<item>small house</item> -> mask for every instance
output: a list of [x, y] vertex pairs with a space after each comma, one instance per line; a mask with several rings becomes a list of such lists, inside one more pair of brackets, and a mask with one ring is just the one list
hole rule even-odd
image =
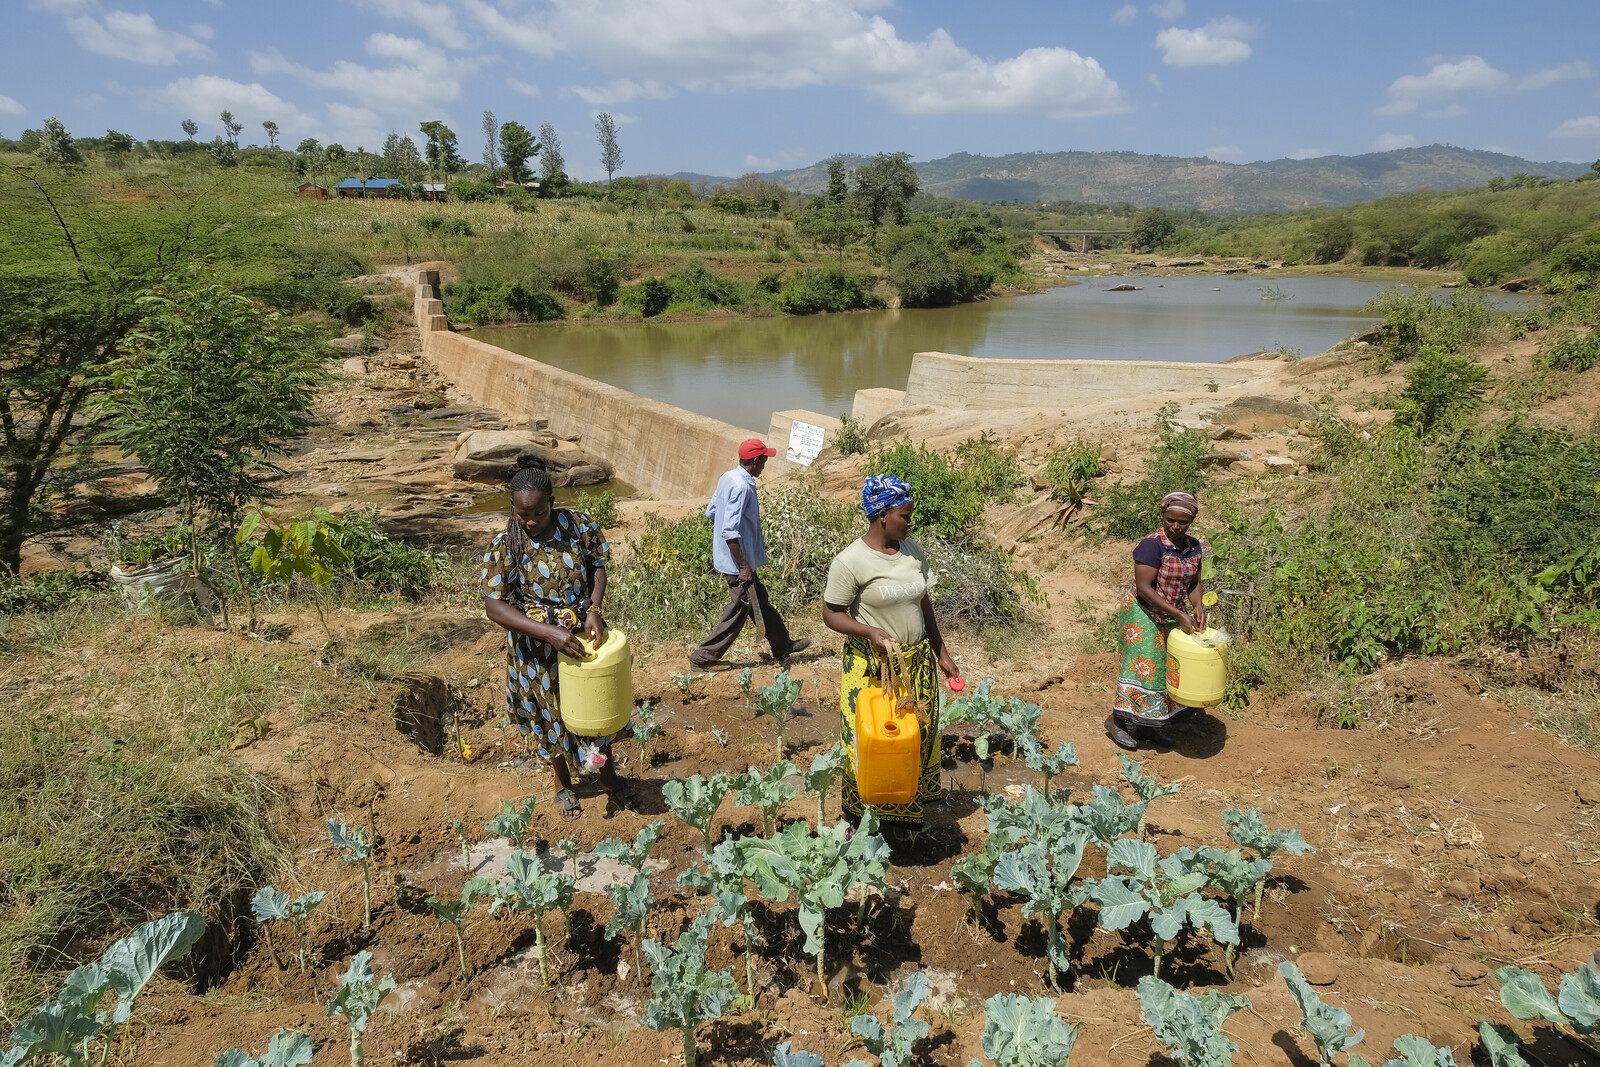
[[524, 183], [520, 183], [505, 181], [497, 182], [495, 186], [496, 194], [503, 195], [508, 188], [514, 188], [519, 186], [530, 194], [538, 195], [540, 184], [537, 180]]
[[387, 198], [399, 195], [401, 183], [400, 179], [388, 178], [356, 178], [352, 177], [343, 179], [334, 190], [340, 198]]
[[447, 198], [447, 186], [443, 183], [424, 183], [420, 185], [421, 200], [444, 202]]
[[300, 184], [297, 188], [298, 195], [306, 198], [317, 199], [328, 199], [330, 195], [327, 188], [310, 182]]

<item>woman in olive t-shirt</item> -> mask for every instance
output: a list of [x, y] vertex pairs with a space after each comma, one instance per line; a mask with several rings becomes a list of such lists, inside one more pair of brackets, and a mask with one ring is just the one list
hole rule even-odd
[[905, 804], [875, 806], [880, 821], [921, 826], [925, 804], [942, 797], [939, 775], [941, 752], [937, 714], [937, 669], [950, 679], [960, 675], [939, 630], [928, 591], [937, 583], [920, 547], [908, 535], [913, 503], [910, 487], [893, 476], [870, 476], [865, 482], [861, 507], [870, 521], [867, 532], [840, 552], [830, 565], [824, 596], [823, 622], [845, 638], [842, 656], [841, 739], [847, 749], [842, 802], [847, 813], [858, 818], [864, 811], [854, 774], [854, 730], [857, 695], [879, 677], [879, 659], [891, 639], [903, 649], [909, 673], [908, 683], [926, 728], [922, 734], [921, 775], [915, 800]]

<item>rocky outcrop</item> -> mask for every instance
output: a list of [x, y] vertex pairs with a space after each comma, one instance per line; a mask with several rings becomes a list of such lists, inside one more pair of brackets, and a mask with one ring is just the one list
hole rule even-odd
[[461, 433], [449, 456], [455, 479], [485, 482], [500, 482], [505, 480], [508, 467], [521, 456], [535, 456], [544, 462], [556, 487], [600, 484], [612, 478], [612, 467], [602, 459], [584, 451], [575, 440], [564, 439], [547, 430], [475, 430]]

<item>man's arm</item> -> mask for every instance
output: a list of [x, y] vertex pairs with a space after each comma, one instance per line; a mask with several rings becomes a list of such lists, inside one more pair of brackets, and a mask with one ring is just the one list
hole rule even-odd
[[740, 528], [747, 503], [748, 488], [737, 487], [727, 495], [725, 506], [718, 518], [717, 534], [726, 544], [737, 567], [739, 579], [747, 581], [753, 576], [753, 569], [743, 551], [739, 535]]

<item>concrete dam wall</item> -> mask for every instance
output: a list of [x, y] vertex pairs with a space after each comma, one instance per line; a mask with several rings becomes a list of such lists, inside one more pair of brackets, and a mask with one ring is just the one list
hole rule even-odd
[[1250, 384], [1271, 371], [1272, 363], [1215, 364], [1150, 361], [991, 359], [923, 351], [914, 355], [902, 406], [925, 405], [954, 410], [988, 410], [1060, 407], [1069, 410], [1092, 402], [1136, 395], [1151, 396], [1169, 392], [1186, 398], [1199, 394], [1211, 381], [1223, 388]]

